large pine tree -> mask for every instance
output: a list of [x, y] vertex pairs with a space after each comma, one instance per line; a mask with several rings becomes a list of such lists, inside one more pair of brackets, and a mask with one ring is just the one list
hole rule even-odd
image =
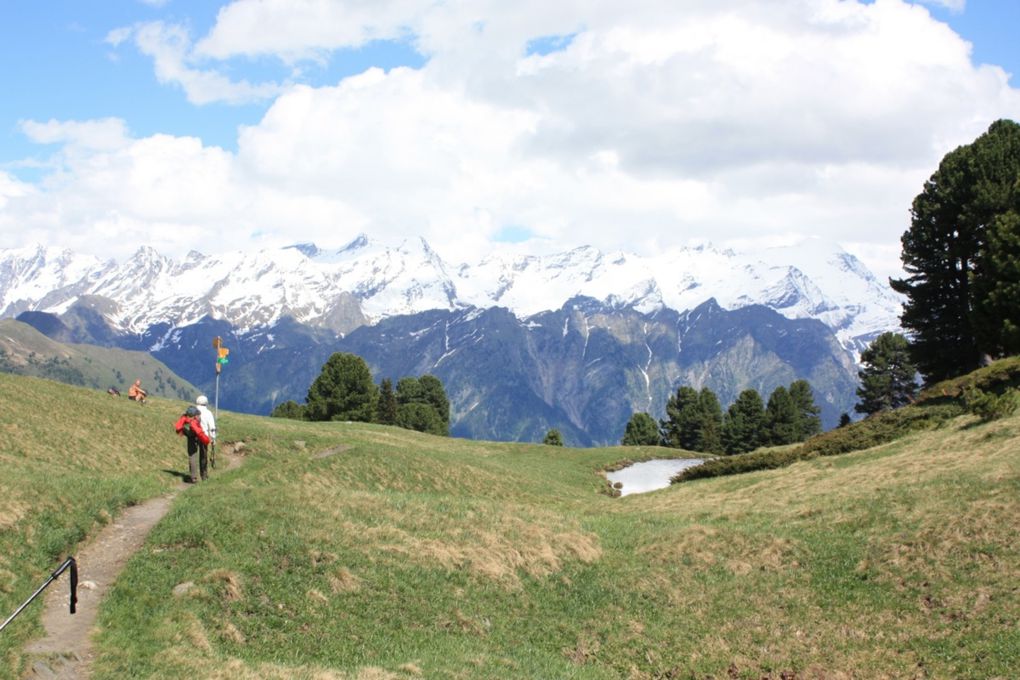
[[699, 392], [689, 386], [681, 386], [675, 395], [670, 397], [666, 406], [667, 417], [662, 423], [663, 441], [666, 446], [701, 452], [722, 452], [721, 432], [722, 428], [722, 412], [718, 399], [712, 390], [706, 387]]
[[721, 406], [715, 393], [707, 387], [703, 387], [698, 396], [698, 410], [699, 414], [696, 447], [692, 450], [708, 453], [723, 453], [722, 436], [722, 427], [723, 419]]
[[975, 331], [989, 354], [999, 356], [1020, 354], [1020, 179], [1015, 188], [1014, 209], [996, 218], [988, 229], [988, 253], [982, 264], [979, 276], [975, 278], [976, 301], [974, 309]]
[[307, 418], [314, 421], [333, 420], [344, 420], [370, 422], [374, 420], [376, 413], [377, 390], [366, 362], [357, 355], [337, 352], [330, 356], [319, 375], [309, 388], [305, 413]]
[[398, 382], [396, 388], [397, 413], [396, 424], [407, 429], [411, 429], [445, 436], [449, 434], [450, 405], [441, 381], [434, 376], [426, 374], [420, 378], [410, 377], [401, 378]]
[[380, 387], [376, 421], [381, 424], [388, 425], [394, 425], [397, 421], [397, 415], [398, 405], [391, 380], [387, 378], [382, 380]]
[[657, 423], [653, 417], [644, 411], [633, 414], [626, 426], [621, 442], [625, 446], [654, 446], [660, 444], [660, 435]]
[[661, 424], [664, 444], [669, 447], [680, 448], [693, 451], [697, 441], [698, 407], [698, 393], [694, 388], [685, 385], [679, 387], [675, 395], [670, 396], [666, 405], [666, 417]]
[[796, 414], [796, 436], [798, 441], [802, 441], [821, 432], [820, 407], [816, 404], [811, 386], [806, 380], [800, 379], [790, 384], [789, 392]]
[[771, 394], [766, 407], [766, 442], [771, 445], [783, 445], [797, 442], [799, 437], [798, 414], [796, 406], [787, 389], [780, 385]]
[[1016, 319], [1019, 300], [986, 303], [990, 290], [997, 289], [994, 278], [996, 241], [988, 239], [991, 224], [1002, 224], [1007, 233], [1017, 225], [1008, 219], [995, 222], [1016, 206], [1017, 181], [1020, 176], [1020, 123], [1000, 119], [970, 145], [962, 146], [947, 154], [912, 204], [911, 225], [902, 238], [902, 260], [907, 277], [889, 281], [893, 288], [906, 296], [901, 322], [912, 335], [911, 355], [929, 383], [978, 368], [985, 353], [996, 354], [1004, 350], [996, 325], [996, 316], [1003, 317], [1002, 304], [1006, 304], [1006, 318]]
[[765, 405], [760, 395], [753, 387], [742, 391], [726, 413], [723, 426], [722, 439], [724, 451], [728, 454], [744, 453], [755, 449], [762, 445], [766, 433], [765, 426]]
[[916, 370], [910, 358], [908, 340], [899, 333], [887, 332], [878, 336], [861, 355], [862, 370], [858, 373], [861, 384], [857, 391], [860, 402], [854, 407], [858, 413], [871, 414], [881, 411], [894, 409], [910, 403], [917, 391], [916, 378]]

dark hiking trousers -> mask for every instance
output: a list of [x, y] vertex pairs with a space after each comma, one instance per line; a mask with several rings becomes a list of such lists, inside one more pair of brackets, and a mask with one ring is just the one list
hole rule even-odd
[[198, 439], [197, 435], [192, 433], [187, 435], [187, 449], [189, 460], [189, 474], [193, 483], [197, 482], [201, 479], [207, 479], [207, 445], [202, 444]]

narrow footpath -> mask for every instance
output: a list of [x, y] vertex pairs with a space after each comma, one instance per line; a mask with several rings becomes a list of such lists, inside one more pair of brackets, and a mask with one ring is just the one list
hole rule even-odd
[[[46, 632], [45, 637], [31, 642], [25, 649], [31, 660], [26, 678], [53, 678], [61, 680], [88, 678], [94, 653], [91, 638], [100, 603], [132, 555], [141, 548], [151, 529], [167, 514], [177, 494], [192, 485], [182, 482], [168, 494], [128, 508], [75, 553], [79, 576], [78, 599], [75, 615], [69, 614], [69, 572], [65, 572], [45, 593], [41, 621]], [[218, 466], [213, 475], [237, 467], [242, 459], [231, 446], [225, 446], [217, 452]]]

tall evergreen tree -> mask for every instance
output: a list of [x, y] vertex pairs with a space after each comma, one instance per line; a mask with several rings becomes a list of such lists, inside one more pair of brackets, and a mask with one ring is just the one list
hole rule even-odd
[[625, 446], [654, 446], [660, 444], [660, 435], [657, 423], [648, 413], [640, 412], [633, 414], [626, 426], [625, 432], [620, 443]]
[[717, 398], [713, 391], [706, 387], [699, 392], [688, 386], [681, 386], [675, 395], [668, 400], [666, 407], [667, 419], [662, 421], [663, 443], [667, 446], [701, 452], [721, 452], [722, 411]]
[[425, 403], [424, 392], [418, 378], [408, 376], [399, 379], [396, 388], [396, 396], [398, 404], [417, 403]]
[[987, 256], [974, 282], [976, 298], [974, 309], [975, 331], [982, 342], [982, 346], [992, 356], [1020, 355], [1020, 178], [1014, 186], [1014, 209], [997, 217], [988, 228], [988, 241]]
[[880, 411], [898, 408], [911, 402], [917, 391], [916, 378], [916, 369], [910, 357], [908, 341], [901, 333], [887, 332], [878, 336], [861, 355], [862, 370], [858, 373], [861, 385], [857, 390], [859, 401], [854, 410], [868, 415]]
[[440, 379], [433, 375], [429, 374], [425, 374], [419, 378], [423, 400], [435, 409], [443, 425], [444, 434], [448, 434], [450, 421], [450, 404], [443, 385]]
[[796, 416], [797, 441], [803, 441], [816, 434], [820, 433], [822, 429], [820, 415], [820, 410], [815, 401], [812, 389], [806, 380], [801, 379], [793, 382], [789, 388], [789, 393], [794, 405]]
[[733, 404], [729, 408], [724, 419], [722, 435], [723, 450], [728, 454], [742, 453], [754, 450], [763, 444], [766, 436], [765, 405], [759, 393], [753, 387], [742, 391]]
[[[397, 413], [397, 424], [408, 429], [413, 429], [441, 435], [449, 435], [450, 405], [441, 381], [433, 375], [425, 375], [420, 378], [404, 377], [398, 381], [396, 389]], [[430, 410], [431, 414], [424, 412]]]
[[337, 352], [330, 356], [319, 375], [309, 388], [306, 404], [305, 414], [308, 419], [313, 421], [334, 420], [346, 420], [368, 422], [373, 421], [376, 410], [377, 390], [366, 362], [357, 355]]
[[[989, 240], [988, 227], [1013, 208], [1020, 170], [1020, 123], [1000, 119], [970, 145], [962, 146], [947, 154], [912, 204], [911, 225], [902, 238], [902, 260], [907, 277], [889, 281], [893, 288], [907, 297], [900, 322], [912, 333], [911, 356], [929, 383], [977, 369], [985, 353], [997, 353], [1002, 347], [992, 311], [1006, 299], [986, 303], [990, 290], [996, 290], [993, 277], [996, 243]], [[1016, 320], [1015, 305], [1006, 317]]]
[[798, 440], [798, 414], [793, 400], [785, 387], [779, 386], [771, 394], [766, 407], [766, 421], [767, 443], [771, 445], [783, 445], [793, 443]]
[[723, 453], [722, 436], [722, 427], [723, 419], [721, 406], [715, 393], [705, 386], [698, 394], [698, 408], [699, 414], [697, 434], [694, 450], [707, 453]]
[[389, 378], [381, 380], [377, 412], [377, 422], [386, 425], [396, 425], [398, 405], [392, 382]]
[[697, 444], [697, 429], [699, 417], [698, 400], [698, 393], [694, 388], [685, 385], [679, 387], [676, 393], [668, 399], [666, 406], [666, 418], [661, 422], [662, 430], [662, 440], [666, 446], [694, 451]]

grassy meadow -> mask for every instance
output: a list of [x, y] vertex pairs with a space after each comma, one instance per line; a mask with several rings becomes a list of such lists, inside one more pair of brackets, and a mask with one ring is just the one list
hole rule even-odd
[[[1011, 678], [1020, 676], [1020, 415], [984, 424], [969, 415], [866, 451], [799, 462], [781, 469], [689, 482], [660, 491], [612, 499], [600, 471], [622, 460], [670, 456], [676, 452], [636, 448], [577, 449], [439, 438], [383, 426], [345, 423], [306, 423], [222, 413], [219, 441], [245, 441], [245, 464], [183, 493], [128, 566], [102, 606], [92, 678], [452, 678]], [[171, 489], [186, 464], [183, 444], [171, 430], [182, 403], [154, 398], [144, 407], [98, 392], [0, 373], [0, 616], [5, 618], [80, 541], [123, 507]], [[0, 635], [0, 677], [17, 678], [26, 668], [22, 645], [40, 632], [36, 604]]]

